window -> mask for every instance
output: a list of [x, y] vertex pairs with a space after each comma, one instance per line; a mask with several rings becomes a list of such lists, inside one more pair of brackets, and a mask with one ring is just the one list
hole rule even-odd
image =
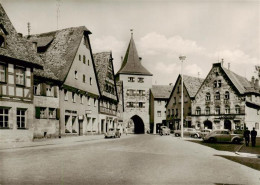
[[220, 100], [220, 94], [221, 93], [217, 92], [215, 94], [215, 100]]
[[196, 113], [196, 115], [200, 115], [201, 113], [201, 108], [200, 107], [196, 107], [195, 115]]
[[48, 86], [47, 88], [46, 86], [46, 95], [49, 96], [53, 97], [54, 96], [54, 92], [53, 87]]
[[215, 109], [215, 114], [219, 115], [220, 113], [220, 107], [218, 105]]
[[88, 67], [90, 65], [90, 61], [88, 59]]
[[90, 85], [92, 85], [92, 78], [90, 76]]
[[79, 55], [79, 61], [81, 61], [81, 55]]
[[206, 101], [210, 101], [211, 98], [210, 93], [206, 93]]
[[127, 91], [127, 95], [130, 96], [134, 96], [135, 94], [135, 90], [131, 89], [128, 89]]
[[0, 47], [5, 48], [5, 43], [6, 45], [5, 41], [5, 38], [3, 34], [2, 34], [0, 30]]
[[78, 79], [78, 72], [76, 70], [74, 73], [74, 78], [77, 79]]
[[174, 97], [173, 102], [173, 104], [176, 104], [176, 97]]
[[127, 106], [130, 107], [134, 107], [134, 102], [127, 102]]
[[24, 85], [25, 83], [25, 73], [24, 69], [17, 68], [16, 70], [15, 68], [16, 76], [16, 84], [20, 85]]
[[92, 105], [91, 104], [90, 100], [91, 100], [90, 96], [89, 95], [87, 99], [88, 101], [88, 106]]
[[158, 105], [161, 105], [161, 100], [158, 100]]
[[255, 125], [255, 129], [258, 130], [259, 130], [259, 123], [256, 122]]
[[208, 115], [210, 114], [210, 107], [206, 107], [205, 110], [205, 114]]
[[236, 114], [240, 114], [241, 110], [240, 112], [240, 107], [241, 106], [237, 105], [235, 107]]
[[143, 102], [139, 102], [139, 108], [144, 108], [144, 103]]
[[172, 109], [172, 115], [174, 115], [174, 109]]
[[128, 77], [128, 82], [134, 82], [134, 77]]
[[160, 117], [161, 117], [161, 111], [157, 111], [157, 116]]
[[138, 90], [138, 95], [140, 96], [144, 96], [145, 94], [145, 90]]
[[47, 118], [47, 108], [45, 107], [40, 107], [40, 118], [43, 119]]
[[54, 108], [49, 108], [49, 118], [52, 119], [56, 118], [56, 109]]
[[5, 108], [0, 108], [0, 128], [8, 128], [9, 126], [8, 122], [9, 120], [9, 109]]
[[4, 65], [0, 64], [0, 82], [6, 82], [6, 67]]
[[83, 99], [83, 95], [80, 95], [80, 101], [82, 105], [84, 103]]
[[83, 83], [85, 83], [86, 79], [85, 75], [83, 73]]
[[231, 107], [227, 106], [225, 108], [225, 114], [230, 114], [230, 108]]
[[225, 98], [227, 101], [230, 97], [230, 94], [227, 90], [225, 93]]
[[140, 83], [144, 83], [144, 78], [138, 78], [138, 82]]
[[96, 98], [94, 98], [94, 105], [96, 108]]
[[86, 58], [84, 54], [83, 56], [83, 62], [85, 65], [86, 62]]
[[177, 108], [175, 114], [176, 112], [176, 116], [178, 116], [178, 110]]
[[72, 99], [73, 103], [76, 103], [76, 95], [73, 91], [72, 93]]
[[68, 91], [66, 90], [64, 90], [64, 100], [67, 101], [68, 101]]
[[22, 109], [17, 109], [17, 126], [18, 130], [20, 127], [22, 129], [26, 127], [26, 110]]
[[218, 80], [218, 87], [221, 87], [222, 83], [221, 85], [221, 80]]
[[179, 93], [180, 92], [179, 85], [177, 88], [177, 93]]

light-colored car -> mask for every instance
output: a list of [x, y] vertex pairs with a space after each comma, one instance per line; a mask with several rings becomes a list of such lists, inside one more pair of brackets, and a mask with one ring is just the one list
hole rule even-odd
[[239, 134], [234, 134], [233, 132], [226, 129], [221, 129], [219, 130], [215, 130], [206, 135], [203, 139], [205, 142], [224, 142], [241, 143], [239, 142], [243, 141], [243, 135]]
[[161, 137], [163, 135], [170, 135], [170, 129], [166, 126], [161, 126], [160, 129], [160, 133]]
[[116, 138], [116, 137], [120, 138], [120, 134], [119, 129], [115, 130], [114, 128], [109, 128], [107, 132], [105, 134], [105, 138]]
[[[199, 131], [194, 128], [184, 128], [183, 130], [183, 134], [184, 136], [188, 136], [197, 138], [200, 137]], [[182, 136], [181, 135], [181, 130], [175, 130], [174, 133], [176, 137]]]
[[213, 130], [210, 129], [202, 129], [201, 131], [200, 129], [199, 136], [199, 137], [203, 139], [203, 138]]

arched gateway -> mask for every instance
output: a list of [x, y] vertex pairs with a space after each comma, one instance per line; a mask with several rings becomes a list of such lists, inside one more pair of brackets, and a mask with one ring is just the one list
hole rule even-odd
[[132, 119], [134, 123], [134, 133], [137, 134], [144, 134], [145, 129], [144, 126], [143, 120], [137, 115], [134, 116], [130, 119]]
[[207, 120], [205, 121], [204, 122], [204, 128], [211, 129], [212, 129], [212, 122], [208, 120]]

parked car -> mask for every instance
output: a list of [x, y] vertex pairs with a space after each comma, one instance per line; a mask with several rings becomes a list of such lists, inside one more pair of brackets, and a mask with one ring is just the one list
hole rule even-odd
[[160, 133], [161, 137], [163, 135], [170, 135], [170, 129], [166, 126], [161, 126], [160, 129]]
[[241, 143], [239, 142], [243, 141], [243, 135], [241, 134], [234, 134], [233, 131], [229, 131], [228, 129], [221, 129], [219, 130], [215, 130], [206, 135], [203, 139], [205, 142], [226, 142]]
[[120, 138], [120, 134], [119, 129], [115, 130], [114, 128], [109, 128], [107, 132], [105, 134], [105, 138], [116, 138], [116, 137]]
[[[188, 136], [198, 138], [200, 136], [199, 131], [194, 128], [183, 128], [183, 134], [184, 136]], [[176, 137], [182, 136], [181, 135], [181, 130], [175, 130], [174, 133]]]
[[200, 129], [199, 136], [199, 137], [203, 139], [206, 135], [212, 131], [211, 129], [202, 129], [201, 131]]

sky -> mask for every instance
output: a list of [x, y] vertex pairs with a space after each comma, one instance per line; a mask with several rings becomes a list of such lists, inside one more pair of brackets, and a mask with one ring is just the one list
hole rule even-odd
[[26, 35], [28, 34], [27, 23], [30, 22], [31, 27], [30, 34], [42, 33], [70, 27], [85, 26], [91, 31], [90, 40], [93, 52], [112, 51], [115, 72], [117, 72], [121, 64], [121, 56], [124, 56], [131, 37], [130, 29], [133, 29], [133, 35], [139, 55], [142, 59], [142, 63], [153, 75], [153, 84], [162, 85], [167, 85], [176, 81], [177, 77], [181, 72], [181, 63], [179, 59], [180, 54], [187, 57], [183, 64], [183, 74], [202, 78], [206, 77], [213, 63], [220, 62], [223, 57], [224, 61], [224, 68], [230, 66], [230, 70], [250, 80], [252, 75], [257, 76], [255, 69], [255, 65], [260, 65], [260, 0], [142, 0], [48, 0], [0, 0], [1, 3], [8, 15], [17, 31]]

